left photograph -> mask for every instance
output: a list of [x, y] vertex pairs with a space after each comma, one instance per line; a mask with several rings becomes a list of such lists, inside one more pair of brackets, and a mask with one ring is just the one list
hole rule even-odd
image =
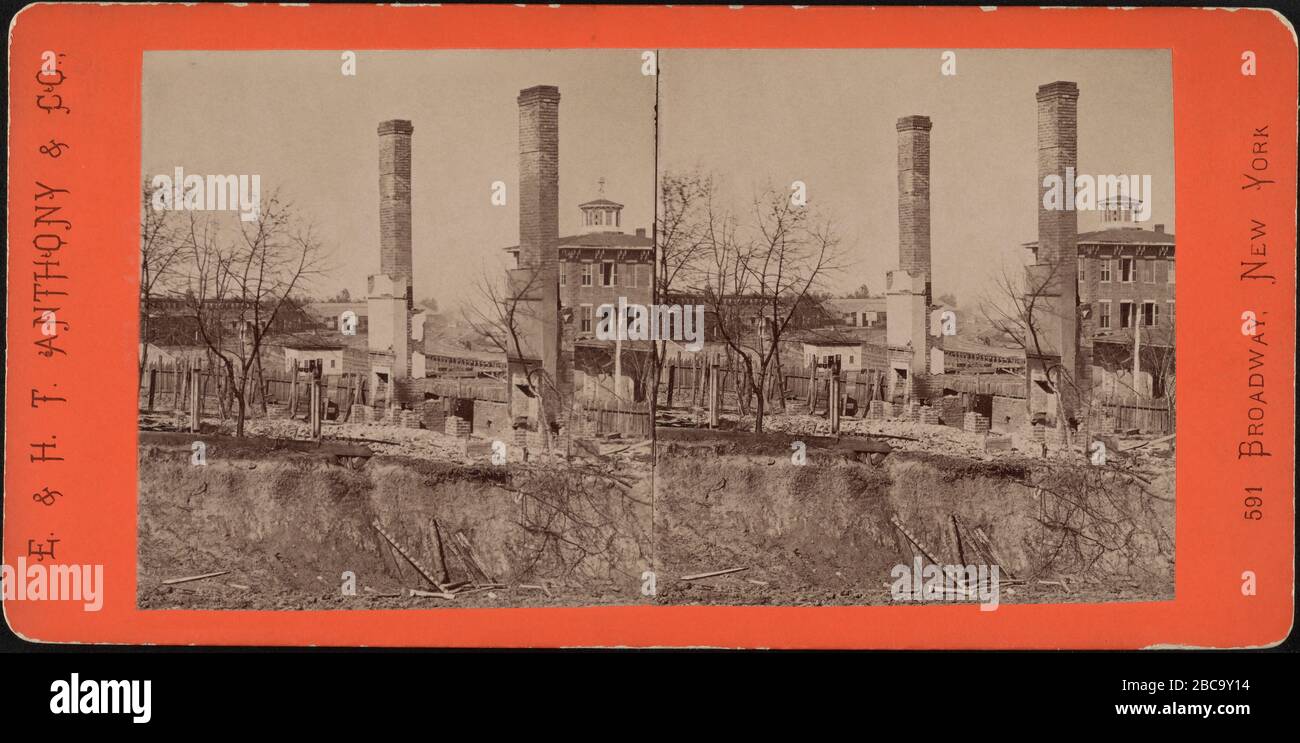
[[144, 609], [360, 609], [613, 605], [647, 602], [653, 594], [652, 394], [652, 343], [619, 331], [617, 319], [653, 302], [657, 100], [654, 56], [640, 51], [332, 51], [300, 52], [145, 52], [142, 77], [137, 604]]

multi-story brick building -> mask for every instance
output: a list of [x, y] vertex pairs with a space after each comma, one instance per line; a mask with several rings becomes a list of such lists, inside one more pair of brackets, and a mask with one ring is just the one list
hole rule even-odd
[[[1132, 349], [1136, 340], [1142, 350], [1142, 371], [1153, 374], [1151, 394], [1161, 397], [1166, 375], [1172, 373], [1171, 367], [1175, 313], [1175, 237], [1161, 224], [1154, 224], [1149, 230], [1136, 221], [1134, 204], [1121, 198], [1103, 203], [1102, 229], [1077, 234], [1078, 291], [1084, 340], [1093, 347], [1093, 363], [1106, 368], [1132, 364]], [[1032, 241], [1023, 246], [1036, 253], [1039, 245]], [[1135, 322], [1139, 337], [1134, 339]]]
[[[643, 401], [653, 363], [652, 348], [647, 340], [617, 342], [595, 338], [602, 305], [650, 307], [653, 299], [654, 243], [642, 227], [631, 233], [622, 232], [622, 204], [599, 197], [579, 205], [582, 228], [577, 234], [559, 237], [557, 246], [559, 303], [564, 312], [564, 334], [573, 341], [573, 390], [584, 400]], [[507, 248], [521, 267], [520, 247]]]
[[[561, 237], [558, 244], [559, 262], [559, 289], [561, 306], [572, 310], [575, 339], [594, 339], [599, 307], [606, 304], [617, 306], [621, 297], [625, 304], [650, 306], [653, 295], [653, 241], [642, 227], [630, 234], [621, 231], [623, 205], [602, 197], [579, 205], [582, 215], [582, 229], [578, 234]], [[506, 250], [519, 260], [519, 246], [512, 246]]]
[[[1103, 229], [1081, 233], [1077, 237], [1079, 303], [1084, 306], [1091, 337], [1110, 335], [1112, 331], [1131, 329], [1136, 318], [1140, 318], [1142, 327], [1172, 327], [1174, 318], [1175, 282], [1175, 238], [1161, 223], [1149, 229], [1141, 227], [1131, 218], [1132, 210], [1112, 207], [1103, 212]], [[1037, 241], [1025, 244], [1026, 248], [1037, 253]]]

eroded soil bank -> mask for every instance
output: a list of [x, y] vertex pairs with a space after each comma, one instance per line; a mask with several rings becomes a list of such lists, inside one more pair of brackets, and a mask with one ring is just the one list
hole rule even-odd
[[891, 570], [922, 555], [941, 564], [984, 564], [990, 551], [1003, 573], [1003, 603], [1172, 599], [1174, 552], [1172, 463], [1167, 476], [1132, 473], [1128, 470], [1006, 456], [987, 461], [918, 452], [893, 452], [875, 467], [839, 449], [808, 442], [803, 465], [794, 464], [789, 437], [774, 434], [757, 443], [752, 440], [661, 441], [656, 478], [656, 556], [662, 573], [671, 576], [740, 567], [745, 571], [705, 581], [660, 583], [659, 601], [675, 603], [808, 604], [891, 604]]
[[[281, 450], [267, 440], [209, 442], [206, 465], [195, 465], [185, 437], [143, 437], [140, 456], [138, 601], [143, 608], [310, 609], [670, 604], [889, 604], [890, 570], [923, 552], [941, 563], [973, 564], [990, 551], [1005, 571], [1002, 603], [1171, 599], [1173, 587], [1173, 463], [1154, 472], [1007, 457], [984, 461], [916, 452], [894, 452], [875, 465], [833, 447], [809, 441], [803, 465], [792, 461], [790, 443], [778, 434], [757, 439], [706, 435], [660, 442], [656, 461], [626, 456], [613, 465], [593, 458], [558, 464], [471, 464], [376, 456], [356, 469], [307, 452]], [[447, 600], [405, 596], [405, 589], [433, 588], [375, 529], [375, 522], [423, 567], [457, 581], [482, 579], [461, 552], [501, 586]], [[216, 578], [166, 585], [164, 581], [229, 570]], [[735, 568], [735, 573], [687, 581], [682, 577]], [[654, 595], [646, 595], [646, 571], [654, 571]], [[354, 592], [345, 591], [345, 573], [355, 577]]]

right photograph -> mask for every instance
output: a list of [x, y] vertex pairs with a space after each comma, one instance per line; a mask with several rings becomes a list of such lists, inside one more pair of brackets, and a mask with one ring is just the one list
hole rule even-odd
[[883, 605], [972, 602], [991, 612], [1003, 604], [1168, 601], [1174, 599], [1176, 414], [1174, 145], [1171, 58], [1168, 50], [663, 50], [659, 51], [655, 309], [653, 561], [656, 603], [724, 605]]

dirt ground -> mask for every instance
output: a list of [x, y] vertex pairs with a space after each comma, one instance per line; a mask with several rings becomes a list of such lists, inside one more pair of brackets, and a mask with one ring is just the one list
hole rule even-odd
[[[846, 421], [846, 436], [819, 436], [819, 422], [774, 416], [766, 434], [660, 427], [656, 453], [642, 443], [614, 440], [588, 442], [566, 460], [490, 465], [483, 448], [441, 433], [372, 424], [326, 424], [324, 448], [313, 445], [303, 421], [250, 420], [245, 440], [234, 439], [229, 422], [205, 421], [202, 435], [158, 432], [175, 424], [167, 418], [141, 420], [138, 597], [141, 608], [330, 610], [628, 605], [891, 605], [890, 568], [911, 562], [922, 549], [942, 563], [971, 562], [961, 528], [985, 533], [1004, 569], [1001, 604], [1172, 600], [1173, 596], [1173, 455], [1167, 446], [1140, 447], [1118, 460], [1144, 487], [1124, 494], [1134, 525], [1114, 552], [1095, 556], [1043, 529], [1055, 519], [1068, 528], [1100, 528], [1048, 505], [1049, 494], [1097, 488], [1096, 472], [1011, 451], [986, 451], [981, 440], [955, 429], [898, 421]], [[439, 553], [451, 582], [482, 580], [444, 546], [449, 534], [464, 534], [493, 580], [489, 589], [463, 590], [452, 599], [408, 595], [410, 589], [438, 591], [372, 527], [376, 520], [427, 568]], [[331, 445], [365, 446], [371, 455], [354, 461], [329, 455]], [[861, 456], [864, 433], [890, 451], [877, 460]], [[791, 443], [803, 442], [811, 467], [791, 466]], [[208, 465], [193, 466], [191, 442], [206, 442]], [[163, 582], [220, 571], [219, 576], [168, 585]], [[356, 576], [353, 594], [341, 590], [345, 571]], [[924, 546], [919, 549], [893, 525], [896, 519]], [[684, 580], [688, 576], [736, 568], [734, 573]], [[647, 595], [647, 571], [653, 572], [654, 595]]]

